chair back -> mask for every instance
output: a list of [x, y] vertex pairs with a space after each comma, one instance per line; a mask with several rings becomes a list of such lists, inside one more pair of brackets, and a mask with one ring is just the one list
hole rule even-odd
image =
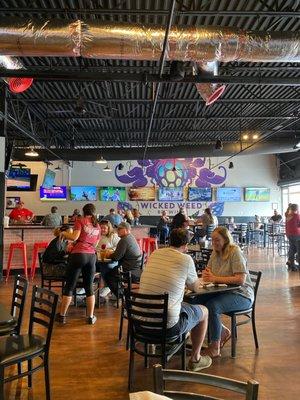
[[[192, 383], [210, 386], [239, 393], [243, 395], [245, 400], [258, 400], [258, 395], [259, 383], [253, 380], [249, 380], [246, 382], [239, 381], [223, 377], [195, 372], [162, 369], [161, 365], [158, 364], [153, 366], [154, 378], [154, 392], [169, 397], [174, 400], [180, 399], [185, 400], [196, 400], [194, 399], [203, 400], [221, 400], [221, 397], [213, 397], [207, 394], [191, 393], [191, 387], [190, 383]], [[169, 390], [165, 390], [165, 382], [179, 382], [182, 389], [182, 383], [188, 382], [187, 388], [188, 392]]]
[[44, 252], [39, 252], [38, 255], [38, 259], [40, 271], [42, 280], [44, 279], [44, 275], [45, 275], [44, 271], [44, 267], [43, 258]]
[[130, 339], [146, 343], [158, 343], [162, 345], [162, 350], [164, 350], [166, 340], [168, 308], [168, 294], [154, 295], [125, 291], [126, 308], [128, 317], [130, 332]]
[[13, 292], [12, 296], [11, 311], [11, 315], [17, 320], [17, 324], [14, 330], [15, 334], [20, 334], [20, 332], [23, 316], [25, 303], [28, 289], [28, 283], [27, 279], [24, 278], [19, 275], [18, 274], [15, 278]]
[[[51, 291], [46, 289], [40, 288], [35, 285], [33, 288], [30, 315], [29, 331], [30, 336], [38, 326], [44, 328], [45, 334], [45, 343], [46, 351], [49, 350], [51, 337], [52, 333], [58, 299], [59, 296], [55, 293]], [[40, 330], [38, 333], [40, 334]]]
[[142, 252], [141, 262], [140, 267], [142, 271], [144, 268], [145, 263], [146, 259], [146, 253], [147, 252], [143, 251]]
[[259, 286], [262, 274], [262, 271], [257, 271], [249, 270], [250, 277], [253, 285], [254, 291], [254, 299], [252, 308], [255, 309], [256, 299]]
[[118, 275], [118, 279], [119, 291], [122, 291], [120, 292], [125, 293], [125, 290], [129, 291], [130, 293], [132, 285], [132, 280], [131, 273], [130, 271], [124, 272], [121, 266], [119, 269]]

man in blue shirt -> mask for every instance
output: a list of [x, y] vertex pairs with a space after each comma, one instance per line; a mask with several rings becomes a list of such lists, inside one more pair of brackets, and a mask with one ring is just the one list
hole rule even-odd
[[108, 220], [114, 226], [112, 227], [117, 227], [123, 220], [121, 216], [114, 211], [116, 210], [112, 208], [111, 210], [110, 208], [110, 213], [103, 218], [103, 220]]

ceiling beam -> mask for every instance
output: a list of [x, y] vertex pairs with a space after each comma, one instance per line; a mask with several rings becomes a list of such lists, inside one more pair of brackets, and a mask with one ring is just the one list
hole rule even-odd
[[[168, 17], [168, 10], [162, 9], [155, 10], [143, 9], [136, 9], [116, 8], [112, 9], [108, 8], [33, 8], [23, 8], [1, 7], [0, 10], [1, 14], [19, 13], [32, 15], [33, 14], [58, 14], [66, 16], [66, 15], [75, 14], [84, 15], [85, 18], [94, 15], [126, 15], [127, 17], [131, 15], [149, 15], [154, 16], [159, 15]], [[290, 18], [300, 18], [300, 10], [290, 11], [276, 11], [262, 10], [258, 11], [214, 10], [191, 10], [179, 11], [179, 10], [175, 12], [177, 16], [203, 16], [224, 17], [228, 16], [235, 17], [267, 17]]]
[[43, 81], [98, 81], [141, 82], [148, 83], [146, 82], [181, 83], [216, 83], [240, 85], [250, 84], [257, 85], [277, 85], [300, 86], [300, 79], [296, 77], [243, 76], [213, 76], [189, 75], [184, 77], [180, 82], [171, 79], [169, 75], [165, 75], [161, 77], [157, 74], [152, 74], [142, 73], [136, 74], [114, 73], [104, 73], [92, 72], [84, 70], [80, 72], [48, 70], [46, 71], [38, 71], [32, 68], [24, 70], [9, 70], [1, 68], [0, 71], [0, 76], [5, 78], [12, 77], [31, 77], [36, 80]]

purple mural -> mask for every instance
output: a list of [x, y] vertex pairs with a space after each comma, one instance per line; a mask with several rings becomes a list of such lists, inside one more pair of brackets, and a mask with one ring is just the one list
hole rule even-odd
[[217, 169], [222, 173], [219, 175], [204, 166], [206, 159], [204, 158], [188, 158], [186, 159], [146, 160], [141, 160], [137, 161], [138, 166], [128, 169], [126, 173], [118, 176], [120, 172], [116, 166], [115, 171], [115, 176], [121, 183], [128, 184], [137, 187], [142, 187], [148, 184], [153, 184], [166, 187], [178, 187], [188, 185], [193, 183], [198, 187], [210, 187], [213, 185], [220, 185], [224, 183], [227, 176], [227, 172], [225, 167], [221, 166]]

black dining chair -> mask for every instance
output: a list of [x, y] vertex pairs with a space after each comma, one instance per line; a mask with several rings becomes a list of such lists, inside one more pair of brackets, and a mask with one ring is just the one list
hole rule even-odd
[[20, 334], [20, 331], [23, 318], [24, 308], [28, 290], [28, 280], [20, 275], [16, 275], [14, 282], [14, 286], [12, 296], [12, 300], [10, 313], [13, 319], [6, 324], [0, 326], [0, 336], [15, 334]]
[[[153, 366], [154, 380], [154, 392], [158, 394], [166, 396], [171, 399], [178, 400], [222, 400], [219, 394], [219, 389], [223, 389], [227, 391], [238, 393], [243, 395], [243, 399], [248, 400], [258, 400], [258, 395], [259, 383], [254, 380], [249, 380], [246, 382], [239, 381], [228, 378], [196, 372], [163, 369], [161, 365], [158, 364]], [[218, 388], [217, 397], [211, 395], [206, 393], [200, 393], [201, 389], [203, 392], [203, 385]], [[199, 391], [191, 393], [191, 384], [200, 384]], [[172, 384], [172, 390], [166, 388], [166, 383], [169, 382]], [[180, 391], [174, 388], [174, 382], [179, 384]], [[182, 391], [182, 387], [184, 383], [187, 383], [186, 387], [187, 391]], [[226, 396], [226, 399], [231, 398]]]
[[[7, 336], [0, 338], [0, 400], [5, 400], [4, 388], [4, 384], [13, 380], [28, 376], [28, 387], [32, 387], [32, 374], [38, 370], [44, 367], [46, 394], [46, 399], [51, 400], [50, 391], [49, 366], [48, 362], [50, 345], [54, 320], [58, 299], [58, 295], [51, 291], [34, 286], [33, 288], [30, 315], [29, 329], [27, 334]], [[17, 374], [5, 377], [5, 369], [17, 365], [27, 360], [28, 369], [22, 373], [19, 369]], [[40, 358], [40, 363], [33, 366], [33, 360]], [[44, 331], [44, 335], [41, 335], [41, 327]], [[35, 333], [38, 327], [38, 334]]]
[[[120, 268], [119, 273], [119, 283], [118, 281], [119, 286], [118, 290], [120, 294], [122, 302], [121, 303], [120, 319], [119, 328], [119, 340], [122, 340], [123, 326], [124, 319], [128, 319], [127, 316], [125, 300], [125, 292], [126, 290], [130, 292], [131, 292], [132, 286], [131, 272], [130, 271], [126, 272], [123, 272], [122, 268]], [[126, 346], [126, 350], [130, 349], [129, 348], [129, 325], [128, 323], [127, 333]]]
[[171, 357], [181, 350], [181, 359], [182, 369], [186, 370], [186, 356], [185, 335], [170, 337], [167, 336], [168, 300], [168, 294], [154, 295], [131, 292], [125, 291], [126, 309], [129, 324], [130, 350], [128, 385], [129, 391], [132, 389], [134, 378], [134, 357], [135, 353], [144, 356], [144, 366], [148, 368], [148, 358], [158, 358], [164, 367], [166, 366]]
[[[245, 310], [223, 313], [231, 318], [231, 357], [235, 358], [236, 354], [237, 330], [238, 326], [246, 324], [250, 322], [252, 323], [252, 328], [254, 339], [256, 349], [260, 348], [259, 347], [256, 328], [256, 313], [255, 315], [256, 307], [256, 302], [257, 294], [262, 274], [262, 271], [253, 271], [249, 270], [249, 272], [254, 289], [254, 300], [252, 305], [249, 309]], [[245, 317], [247, 319], [237, 320], [238, 317]]]

